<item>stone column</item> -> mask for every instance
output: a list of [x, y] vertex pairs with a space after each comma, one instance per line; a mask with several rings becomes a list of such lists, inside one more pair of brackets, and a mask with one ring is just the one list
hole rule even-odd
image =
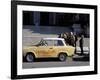
[[55, 25], [56, 23], [56, 13], [50, 13], [49, 16], [49, 22], [51, 25]]
[[34, 12], [34, 22], [35, 26], [39, 26], [40, 24], [40, 12]]
[[55, 26], [56, 22], [56, 13], [54, 13], [53, 16], [53, 23]]

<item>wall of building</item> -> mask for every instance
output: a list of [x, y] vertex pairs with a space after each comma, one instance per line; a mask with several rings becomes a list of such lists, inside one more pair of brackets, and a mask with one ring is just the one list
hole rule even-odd
[[[79, 36], [79, 34], [83, 34], [87, 37], [89, 37], [89, 14], [84, 14], [68, 13], [63, 13], [47, 12], [39, 12], [27, 11], [23, 11], [23, 25], [28, 25], [35, 26], [36, 31], [37, 30], [41, 29], [42, 31], [42, 29], [48, 31], [49, 28], [52, 32], [53, 34], [53, 30], [58, 27], [62, 27], [61, 28], [60, 30], [63, 30], [63, 27], [67, 28], [62, 32], [65, 32], [66, 29], [66, 33], [67, 32], [71, 32], [69, 31], [76, 32]], [[58, 32], [56, 30], [57, 34], [56, 32], [57, 35], [59, 31]], [[60, 31], [60, 33], [61, 32], [63, 31]]]

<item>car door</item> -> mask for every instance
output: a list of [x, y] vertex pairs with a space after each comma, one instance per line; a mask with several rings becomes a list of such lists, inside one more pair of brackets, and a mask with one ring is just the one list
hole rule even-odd
[[47, 50], [48, 48], [48, 53], [45, 55], [48, 57], [54, 57], [56, 52], [55, 49], [55, 47], [53, 46], [48, 46]]
[[38, 54], [37, 53], [38, 57], [42, 57], [40, 58], [45, 57], [46, 57], [46, 55], [48, 52], [48, 47], [46, 46], [38, 46], [37, 50]]
[[41, 57], [53, 57], [53, 56], [55, 52], [54, 45], [53, 46], [53, 41], [51, 40], [46, 40], [47, 45], [39, 46], [38, 49], [38, 56]]

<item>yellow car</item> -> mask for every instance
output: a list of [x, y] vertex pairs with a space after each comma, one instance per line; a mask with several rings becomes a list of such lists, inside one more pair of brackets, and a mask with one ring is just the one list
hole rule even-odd
[[36, 59], [34, 58], [51, 58], [49, 57], [55, 58], [59, 58], [60, 61], [65, 61], [66, 60], [68, 56], [70, 56], [74, 55], [75, 47], [68, 45], [67, 46], [63, 38], [42, 38], [44, 39], [40, 39], [42, 40], [36, 45], [31, 46], [23, 47], [23, 58], [28, 62], [32, 62]]

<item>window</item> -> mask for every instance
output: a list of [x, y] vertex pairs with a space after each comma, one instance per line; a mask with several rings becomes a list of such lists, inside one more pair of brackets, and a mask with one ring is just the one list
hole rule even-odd
[[57, 46], [64, 46], [63, 42], [60, 40], [57, 41]]

